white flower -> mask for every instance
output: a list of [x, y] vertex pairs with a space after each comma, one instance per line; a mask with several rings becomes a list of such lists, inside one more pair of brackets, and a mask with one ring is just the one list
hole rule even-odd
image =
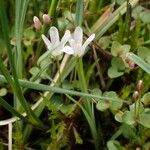
[[68, 41], [70, 39], [71, 35], [69, 30], [66, 30], [66, 31], [63, 37], [62, 37], [61, 41], [60, 41], [58, 29], [57, 28], [53, 26], [54, 27], [51, 27], [49, 31], [50, 39], [50, 40], [44, 35], [42, 33], [42, 38], [48, 49], [49, 50], [51, 51], [51, 55], [54, 57], [55, 57], [62, 54], [63, 52], [63, 48], [64, 50], [65, 45]]
[[70, 40], [69, 41], [70, 46], [65, 46], [63, 49], [64, 52], [68, 54], [71, 54], [75, 56], [81, 57], [84, 53], [86, 48], [89, 44], [90, 43], [92, 42], [95, 37], [95, 34], [93, 34], [85, 41], [83, 45], [82, 46], [83, 40], [83, 31], [81, 27], [76, 27], [76, 28], [73, 35], [72, 39]]

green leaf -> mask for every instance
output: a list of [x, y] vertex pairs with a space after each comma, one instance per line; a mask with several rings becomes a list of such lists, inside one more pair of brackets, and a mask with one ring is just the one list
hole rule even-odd
[[126, 124], [122, 124], [120, 128], [124, 137], [128, 139], [133, 140], [134, 138], [134, 141], [137, 137], [138, 139], [137, 132], [136, 128], [132, 127], [134, 126], [130, 126]]
[[3, 88], [1, 88], [0, 91], [0, 96], [5, 96], [7, 93], [7, 89]]
[[145, 104], [147, 105], [150, 104], [150, 92], [146, 93], [142, 98], [141, 101]]
[[149, 11], [144, 11], [140, 13], [139, 12], [140, 19], [145, 23], [150, 23], [150, 15]]
[[98, 42], [99, 42], [99, 45], [105, 50], [106, 49], [110, 46], [111, 42], [111, 37], [109, 36], [104, 36], [100, 38]]
[[143, 104], [141, 102], [137, 101], [136, 102], [129, 106], [130, 111], [134, 116], [135, 110], [135, 106], [137, 110], [138, 108], [138, 111], [140, 114], [143, 113], [145, 109], [144, 108]]
[[53, 96], [50, 101], [47, 102], [46, 105], [48, 108], [50, 110], [54, 112], [58, 112], [59, 111], [65, 115], [66, 115], [66, 116], [71, 114], [75, 109], [76, 108], [76, 104], [65, 104], [61, 99], [61, 97], [55, 96]]
[[116, 78], [121, 76], [125, 73], [123, 72], [118, 72], [116, 68], [110, 67], [108, 70], [108, 76], [111, 78]]
[[139, 123], [143, 125], [145, 127], [150, 128], [150, 114], [144, 113], [143, 113], [139, 115]]
[[29, 71], [32, 75], [37, 74], [39, 72], [39, 68], [37, 67], [32, 67]]
[[139, 57], [145, 61], [150, 64], [150, 49], [149, 49], [146, 47], [139, 47], [137, 53]]
[[129, 125], [133, 125], [135, 122], [134, 117], [132, 113], [133, 112], [127, 111], [125, 111], [122, 117], [123, 122]]
[[100, 101], [102, 100], [98, 101], [97, 105], [96, 103], [96, 108], [101, 111], [104, 111], [110, 107], [110, 102], [108, 101], [109, 102], [105, 101]]
[[124, 74], [125, 66], [121, 58], [116, 58], [114, 57], [111, 62], [112, 65], [113, 66], [108, 69], [108, 76], [111, 78], [116, 78]]
[[107, 142], [107, 146], [108, 150], [126, 150], [126, 148], [125, 148], [122, 146], [121, 146], [119, 142], [115, 140], [111, 140]]
[[117, 92], [109, 91], [111, 92], [106, 92], [102, 95], [107, 97], [111, 97], [117, 100], [115, 101], [117, 102], [113, 101], [115, 102], [111, 102], [110, 109], [112, 112], [119, 110], [122, 106], [123, 103], [121, 101], [118, 97], [119, 96], [115, 93]]
[[114, 141], [109, 141], [108, 140], [107, 145], [108, 150], [118, 150], [118, 149], [114, 143]]
[[[102, 96], [102, 91], [100, 89], [96, 88], [91, 91], [92, 94]], [[94, 99], [98, 101], [101, 99]]]
[[112, 43], [111, 51], [112, 55], [116, 57], [122, 56], [126, 54], [128, 51], [129, 53], [130, 47], [130, 45], [121, 45], [119, 42], [115, 41]]
[[123, 114], [123, 112], [119, 112], [115, 114], [115, 120], [121, 123], [122, 122], [123, 122], [122, 118]]

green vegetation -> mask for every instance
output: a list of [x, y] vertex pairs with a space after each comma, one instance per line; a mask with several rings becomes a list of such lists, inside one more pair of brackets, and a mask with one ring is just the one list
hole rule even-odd
[[17, 0], [13, 1], [9, 0], [0, 0], [0, 150], [26, 150], [30, 149], [39, 150], [74, 150], [79, 149], [84, 150], [89, 149], [94, 150], [150, 150], [150, 9], [150, 5], [149, 1], [139, 0], [72, 0], [69, 1], [65, 0]]

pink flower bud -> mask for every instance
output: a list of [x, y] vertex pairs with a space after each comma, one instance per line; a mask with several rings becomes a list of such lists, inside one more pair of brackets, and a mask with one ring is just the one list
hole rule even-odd
[[139, 80], [137, 84], [137, 90], [140, 91], [144, 88], [144, 84], [142, 80]]
[[133, 96], [132, 96], [134, 100], [137, 100], [139, 96], [139, 92], [137, 91], [136, 90], [133, 94]]
[[42, 27], [42, 23], [41, 22], [37, 16], [34, 16], [33, 18], [34, 26], [37, 30], [41, 28]]
[[141, 150], [141, 148], [140, 147], [136, 147], [136, 150]]
[[50, 23], [51, 19], [49, 15], [47, 14], [43, 14], [43, 22], [47, 24]]
[[135, 63], [131, 60], [127, 58], [125, 60], [125, 65], [130, 69], [134, 69], [135, 65]]

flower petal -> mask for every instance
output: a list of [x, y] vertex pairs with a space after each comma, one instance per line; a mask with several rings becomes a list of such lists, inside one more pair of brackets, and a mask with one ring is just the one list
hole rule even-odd
[[52, 45], [50, 41], [46, 36], [42, 34], [42, 38], [48, 49], [51, 49]]
[[69, 43], [71, 47], [74, 51], [77, 49], [77, 45], [74, 39], [70, 39], [72, 40], [69, 40]]
[[74, 37], [73, 37], [76, 42], [79, 46], [82, 46], [83, 36], [83, 32], [82, 28], [78, 26], [78, 28], [77, 26], [74, 32]]
[[84, 43], [82, 47], [83, 50], [87, 49], [86, 48], [89, 44], [90, 43], [94, 40], [95, 36], [95, 34], [92, 34]]
[[53, 26], [54, 27], [51, 27], [49, 31], [51, 42], [53, 44], [59, 44], [60, 40], [59, 42], [59, 33], [57, 28]]
[[74, 54], [74, 50], [69, 46], [65, 46], [62, 50], [64, 52], [68, 54]]
[[79, 56], [80, 58], [82, 51], [81, 53], [82, 47], [79, 45], [78, 45], [74, 39], [70, 39], [72, 40], [69, 40], [69, 43], [74, 52], [73, 56], [74, 55], [75, 56]]
[[61, 40], [61, 44], [64, 46], [68, 41], [71, 37], [71, 34], [69, 30], [66, 30], [65, 34], [64, 35]]

